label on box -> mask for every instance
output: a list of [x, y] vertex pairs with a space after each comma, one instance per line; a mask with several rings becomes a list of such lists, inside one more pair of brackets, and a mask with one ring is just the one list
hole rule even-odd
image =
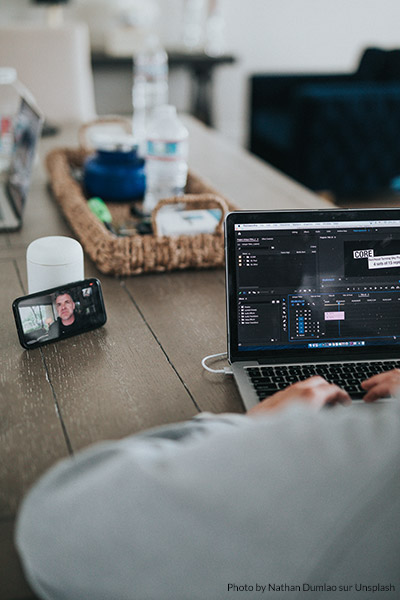
[[221, 210], [217, 209], [207, 210], [176, 210], [169, 207], [163, 207], [158, 213], [156, 218], [158, 231], [159, 235], [177, 236], [178, 235], [196, 235], [202, 233], [214, 233], [221, 216]]

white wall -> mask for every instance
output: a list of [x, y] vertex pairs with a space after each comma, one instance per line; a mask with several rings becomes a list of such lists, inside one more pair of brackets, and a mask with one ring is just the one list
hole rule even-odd
[[[247, 115], [247, 83], [249, 74], [258, 71], [278, 72], [283, 71], [348, 71], [356, 67], [362, 49], [367, 46], [400, 47], [400, 0], [222, 0], [226, 19], [226, 49], [238, 58], [236, 65], [220, 67], [215, 73], [214, 107], [217, 127], [233, 140], [242, 143], [246, 140]], [[183, 0], [158, 0], [162, 15], [161, 22], [163, 39], [171, 46], [179, 42], [182, 17]], [[0, 0], [0, 19], [35, 15], [36, 19], [43, 10], [32, 6], [28, 0]], [[71, 15], [83, 14], [89, 7], [96, 16], [96, 28], [100, 26], [102, 12], [95, 7], [104, 4], [104, 0], [72, 0], [68, 10]], [[182, 80], [175, 77], [173, 97], [178, 98], [182, 89], [182, 96], [188, 91]], [[109, 0], [110, 6], [116, 5], [120, 0]]]
[[217, 127], [235, 140], [244, 141], [247, 119], [247, 82], [249, 74], [257, 71], [284, 72], [299, 71], [334, 71], [353, 70], [358, 63], [359, 55], [366, 46], [377, 45], [384, 47], [400, 47], [400, 2], [396, 0], [225, 0], [228, 48], [239, 57], [239, 63], [235, 68], [227, 67], [218, 76], [216, 93]]

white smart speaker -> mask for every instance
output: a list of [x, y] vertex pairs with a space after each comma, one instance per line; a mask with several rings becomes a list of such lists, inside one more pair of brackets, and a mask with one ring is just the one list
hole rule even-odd
[[65, 284], [84, 279], [84, 269], [83, 250], [80, 244], [77, 240], [63, 236], [49, 236], [34, 240], [28, 247], [26, 257], [27, 262], [28, 292], [30, 294], [54, 287], [61, 286]]

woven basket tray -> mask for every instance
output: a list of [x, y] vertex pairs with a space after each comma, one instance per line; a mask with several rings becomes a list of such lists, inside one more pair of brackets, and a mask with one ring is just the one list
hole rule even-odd
[[[134, 275], [151, 272], [160, 272], [190, 268], [194, 269], [220, 267], [224, 266], [223, 218], [227, 211], [236, 208], [190, 171], [185, 195], [160, 201], [152, 214], [153, 234], [142, 235], [136, 234], [126, 237], [119, 237], [107, 230], [89, 208], [81, 187], [72, 174], [72, 169], [81, 167], [89, 152], [84, 149], [60, 148], [51, 151], [45, 158], [53, 193], [71, 227], [87, 253], [102, 273], [118, 276]], [[220, 208], [222, 215], [214, 234], [181, 235], [176, 237], [158, 236], [155, 215], [163, 205], [183, 202], [189, 209]], [[114, 218], [122, 220], [129, 215], [129, 205], [109, 203], [108, 207]]]

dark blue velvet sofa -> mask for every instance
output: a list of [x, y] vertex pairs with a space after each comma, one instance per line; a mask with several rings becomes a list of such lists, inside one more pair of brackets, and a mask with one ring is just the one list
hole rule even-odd
[[347, 74], [255, 74], [250, 77], [250, 112], [249, 147], [251, 151], [313, 190], [329, 190], [339, 196], [353, 196], [379, 192], [389, 187], [396, 176], [400, 175], [400, 50], [385, 50], [377, 48], [369, 48], [364, 51], [356, 72]]

